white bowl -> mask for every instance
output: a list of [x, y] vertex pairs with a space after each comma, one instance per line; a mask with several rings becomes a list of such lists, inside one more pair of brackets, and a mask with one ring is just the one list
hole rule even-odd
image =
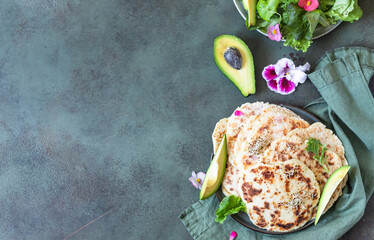
[[[320, 25], [317, 26], [313, 34], [313, 38], [312, 39], [314, 40], [323, 36], [327, 34], [336, 28], [341, 22], [342, 21], [339, 21], [335, 24], [330, 25], [327, 27], [323, 27]], [[245, 10], [241, 0], [233, 0], [234, 3], [239, 13], [240, 13], [244, 20], [246, 19], [247, 14], [247, 10]], [[267, 36], [267, 33], [265, 33], [259, 30], [256, 30], [262, 34]], [[283, 39], [282, 41], [284, 41]]]

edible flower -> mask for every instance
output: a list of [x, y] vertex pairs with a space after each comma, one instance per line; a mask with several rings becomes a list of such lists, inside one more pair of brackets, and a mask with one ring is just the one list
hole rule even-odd
[[237, 235], [238, 234], [234, 231], [232, 231], [230, 235], [230, 236], [229, 240], [234, 240]]
[[298, 5], [299, 7], [304, 9], [306, 11], [311, 11], [315, 10], [318, 6], [319, 4], [318, 0], [299, 0]]
[[192, 173], [192, 177], [189, 178], [189, 181], [192, 183], [195, 188], [201, 189], [205, 176], [205, 173], [203, 172], [199, 172], [196, 174], [194, 170]]
[[275, 41], [279, 41], [283, 38], [282, 37], [279, 27], [279, 24], [274, 25], [276, 26], [269, 26], [267, 30], [267, 34], [269, 38], [270, 39]]
[[245, 114], [239, 110], [236, 110], [234, 113], [235, 116], [241, 116]]
[[306, 71], [310, 70], [310, 65], [311, 64], [307, 63], [301, 66], [296, 67], [293, 61], [287, 58], [282, 58], [274, 65], [270, 64], [263, 69], [262, 76], [267, 82], [269, 89], [275, 92], [279, 93], [283, 95], [287, 95], [295, 91], [295, 89], [299, 83], [304, 83], [307, 77]]

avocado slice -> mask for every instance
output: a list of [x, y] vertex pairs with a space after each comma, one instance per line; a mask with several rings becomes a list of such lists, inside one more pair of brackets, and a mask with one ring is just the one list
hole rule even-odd
[[257, 0], [242, 0], [248, 2], [248, 11], [247, 22], [247, 26], [255, 26], [256, 24], [256, 10]]
[[217, 37], [214, 41], [214, 55], [215, 61], [220, 70], [238, 87], [242, 94], [242, 95], [246, 97], [250, 94], [254, 94], [256, 90], [255, 87], [255, 78], [253, 58], [251, 52], [246, 44], [240, 39], [235, 36], [231, 35], [222, 35]]
[[226, 136], [225, 134], [217, 150], [205, 176], [203, 184], [200, 193], [200, 199], [203, 200], [208, 198], [214, 194], [222, 183], [226, 167], [227, 155], [227, 143]]
[[337, 187], [343, 179], [348, 172], [350, 168], [350, 166], [342, 166], [333, 172], [333, 173], [329, 178], [326, 183], [323, 189], [321, 197], [319, 203], [315, 219], [315, 225], [317, 224], [320, 218], [332, 195]]

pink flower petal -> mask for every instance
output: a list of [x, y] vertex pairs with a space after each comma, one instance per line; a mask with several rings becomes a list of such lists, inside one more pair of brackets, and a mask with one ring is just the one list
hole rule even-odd
[[197, 175], [197, 179], [198, 177], [201, 181], [202, 183], [205, 177], [205, 173], [203, 172], [198, 172]]
[[245, 114], [239, 110], [236, 110], [234, 113], [235, 116], [241, 116]]
[[[205, 177], [205, 173], [203, 172], [198, 172], [197, 174], [197, 178], [196, 180], [198, 188], [201, 189], [202, 187], [202, 185], [204, 181]], [[200, 179], [198, 183], [197, 179]]]
[[279, 41], [283, 38], [282, 37], [279, 27], [279, 24], [274, 25], [276, 26], [269, 26], [267, 30], [267, 34], [269, 38], [270, 39], [275, 41]]
[[311, 11], [315, 10], [318, 6], [319, 4], [318, 0], [299, 0], [298, 5], [299, 7], [304, 9], [306, 11]]
[[277, 76], [276, 72], [275, 71], [275, 66], [273, 65], [269, 65], [265, 67], [262, 72], [262, 75], [265, 80], [268, 81], [275, 79]]
[[232, 231], [230, 235], [230, 236], [229, 240], [233, 240], [237, 235], [238, 234], [234, 231]]
[[189, 180], [193, 185], [196, 189], [197, 188], [199, 187], [197, 181], [196, 183], [196, 179], [192, 177], [190, 177]]
[[286, 80], [288, 79], [284, 77], [279, 80], [279, 93], [283, 95], [287, 95], [295, 91], [296, 85], [294, 82]]
[[192, 177], [196, 179], [197, 176], [196, 175], [195, 171], [192, 171]]
[[278, 92], [278, 84], [276, 80], [271, 80], [267, 82], [267, 84], [270, 90], [275, 91], [273, 92]]

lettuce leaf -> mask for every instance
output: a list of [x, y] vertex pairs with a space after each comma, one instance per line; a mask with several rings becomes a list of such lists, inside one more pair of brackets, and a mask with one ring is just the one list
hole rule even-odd
[[296, 3], [296, 4], [300, 1], [298, 0], [281, 0], [281, 2], [287, 5], [291, 3]]
[[223, 223], [226, 219], [227, 216], [230, 215], [238, 213], [240, 211], [246, 211], [246, 208], [245, 204], [240, 197], [234, 196], [236, 195], [233, 195], [226, 197], [220, 202], [219, 207], [216, 212], [216, 217], [215, 221], [219, 223]]
[[357, 0], [336, 0], [334, 4], [330, 10], [325, 13], [326, 16], [332, 18], [334, 22], [339, 21], [337, 20], [345, 21], [354, 22], [352, 21], [357, 20], [362, 17], [363, 12], [361, 8], [358, 5], [358, 4]]
[[328, 10], [334, 5], [335, 1], [336, 0], [319, 0], [318, 3], [319, 1], [319, 5], [318, 9], [319, 7], [322, 11], [326, 11]]
[[319, 6], [315, 11], [308, 12], [298, 6], [299, 0], [258, 0], [256, 8], [258, 13], [256, 19], [256, 26], [248, 26], [247, 21], [246, 20], [246, 25], [249, 30], [259, 30], [264, 33], [267, 33], [268, 26], [273, 26], [279, 23], [285, 46], [290, 46], [298, 50], [307, 51], [312, 42], [314, 32], [319, 26], [326, 27], [339, 21], [347, 21], [352, 22], [362, 17], [363, 13], [362, 9], [358, 5], [358, 0], [319, 0]]
[[304, 52], [308, 51], [307, 50], [311, 45], [312, 41], [304, 39], [300, 40], [297, 40], [291, 37], [288, 37], [287, 35], [286, 42], [285, 40], [284, 46], [289, 46], [295, 48], [296, 50], [300, 50]]
[[310, 21], [305, 13], [305, 11], [294, 4], [289, 4], [283, 7], [284, 12], [283, 13], [283, 20], [284, 24], [283, 31], [286, 41], [284, 45], [293, 47], [298, 50], [302, 50], [304, 53], [312, 43], [312, 31]]
[[317, 9], [312, 12], [316, 12], [319, 13], [320, 17], [319, 16], [319, 20], [318, 22], [321, 26], [326, 27], [330, 25], [331, 25], [331, 23], [327, 18], [325, 15], [325, 14], [322, 10], [318, 9]]
[[357, 0], [355, 0], [354, 3], [354, 8], [348, 15], [348, 16], [341, 19], [339, 20], [346, 21], [351, 22], [351, 24], [354, 20], [358, 20], [362, 17], [363, 13], [362, 9], [358, 6], [358, 4]]
[[318, 24], [319, 24], [324, 27], [326, 27], [330, 25], [330, 23], [324, 14], [323, 10], [317, 9], [316, 10], [308, 12], [306, 12], [306, 17], [307, 17], [309, 22], [312, 35], [313, 35], [314, 31], [316, 28]]
[[269, 26], [273, 26], [280, 22], [280, 16], [276, 15], [275, 15], [270, 18], [270, 21], [266, 21], [260, 17], [258, 15], [256, 21], [256, 25], [254, 26], [249, 26], [249, 28], [246, 20], [246, 25], [249, 30], [255, 30], [257, 29], [264, 33], [267, 33], [267, 30]]
[[319, 22], [319, 20], [321, 16], [321, 12], [317, 11], [313, 11], [309, 12], [305, 12], [307, 13], [305, 14], [307, 18], [310, 25], [310, 31], [313, 36], [314, 31], [317, 26]]
[[270, 21], [270, 19], [277, 11], [278, 6], [281, 0], [259, 0], [257, 4], [257, 11], [260, 17], [264, 20], [268, 22]]

